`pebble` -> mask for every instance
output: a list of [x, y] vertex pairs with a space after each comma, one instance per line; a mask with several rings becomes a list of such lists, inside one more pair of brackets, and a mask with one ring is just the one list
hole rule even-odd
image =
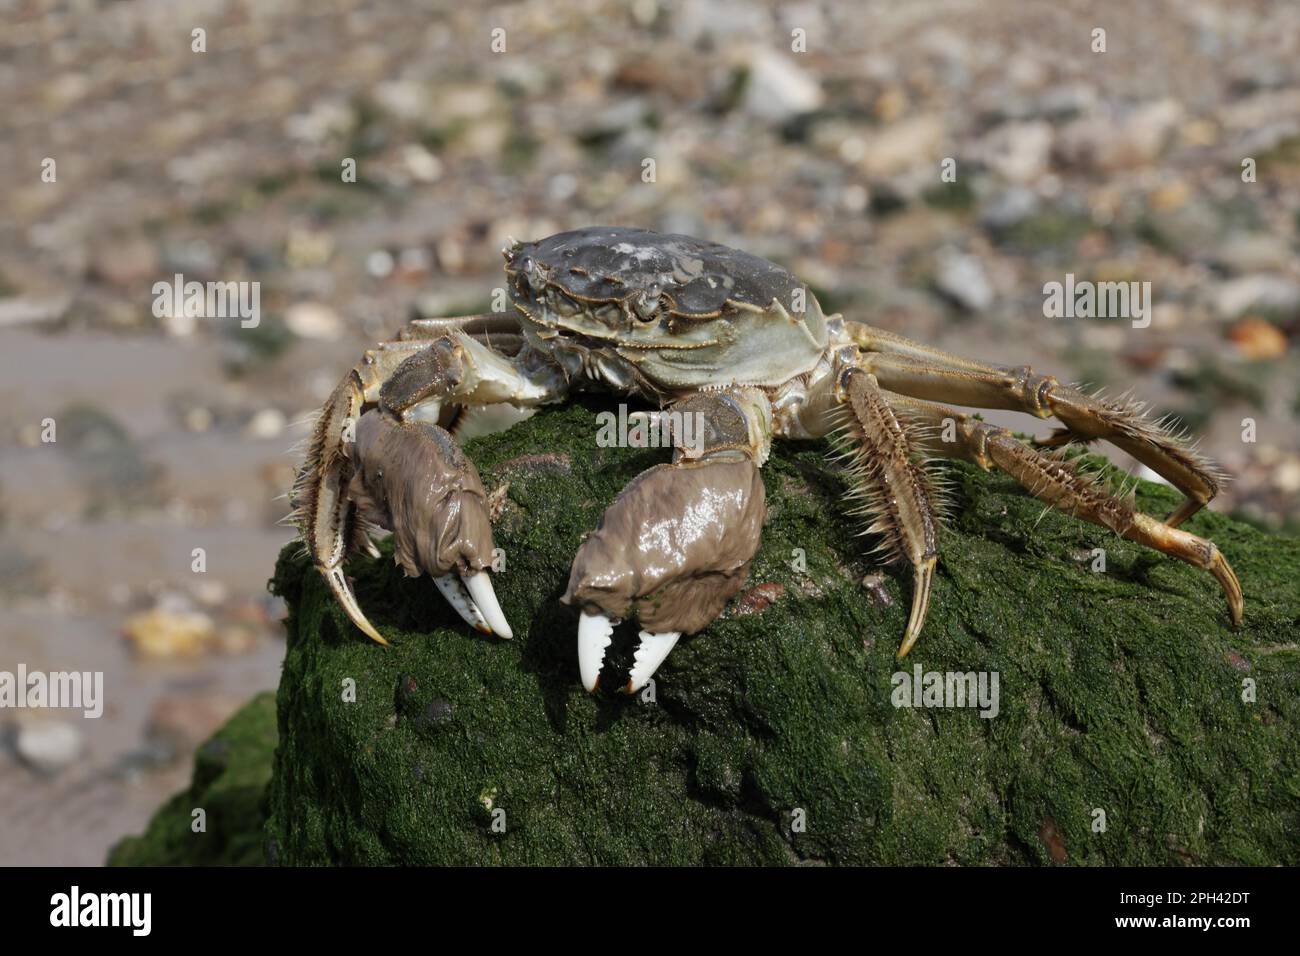
[[150, 659], [192, 659], [206, 654], [216, 642], [216, 628], [211, 618], [202, 612], [169, 610], [157, 607], [151, 610], [134, 615], [124, 623], [123, 632], [137, 654]]
[[1047, 170], [1053, 139], [1053, 127], [1045, 121], [1005, 124], [996, 128], [976, 145], [975, 152], [991, 168], [1006, 180], [1015, 183], [1027, 183], [1036, 179]]
[[1223, 318], [1234, 318], [1250, 311], [1274, 312], [1292, 314], [1300, 310], [1300, 282], [1279, 276], [1266, 274], [1258, 274], [1239, 277], [1220, 284], [1213, 294], [1213, 301], [1216, 312]]
[[1037, 196], [1033, 191], [1022, 186], [1015, 186], [1000, 192], [985, 204], [980, 214], [980, 223], [986, 228], [996, 231], [1008, 229], [1028, 219], [1038, 211], [1040, 203]]
[[245, 434], [251, 438], [260, 440], [273, 439], [281, 436], [287, 426], [287, 417], [279, 409], [267, 408], [256, 412], [249, 421], [245, 428]]
[[15, 745], [18, 755], [28, 766], [42, 773], [52, 774], [70, 765], [80, 757], [83, 749], [83, 735], [76, 725], [66, 721], [44, 719], [23, 722], [18, 728]]
[[765, 47], [756, 47], [748, 63], [749, 77], [744, 96], [744, 108], [751, 116], [767, 122], [780, 123], [796, 115], [814, 110], [821, 106], [824, 98], [819, 82], [792, 60], [792, 54], [778, 53]]
[[935, 277], [935, 287], [940, 293], [968, 311], [981, 312], [987, 309], [995, 299], [981, 260], [973, 255], [949, 251], [941, 255]]
[[67, 295], [53, 297], [12, 297], [0, 299], [0, 327], [43, 323], [55, 321], [63, 317], [72, 301]]
[[1236, 274], [1285, 270], [1294, 257], [1286, 241], [1278, 236], [1266, 233], [1232, 233], [1212, 252], [1212, 261], [1221, 268]]
[[1287, 352], [1288, 342], [1286, 335], [1274, 324], [1254, 316], [1246, 316], [1234, 324], [1228, 332], [1228, 339], [1233, 342], [1244, 357], [1253, 360], [1269, 360], [1279, 358]]
[[336, 340], [342, 333], [342, 321], [336, 312], [328, 306], [317, 302], [299, 302], [290, 306], [285, 312], [285, 324], [292, 333], [301, 338], [324, 341]]

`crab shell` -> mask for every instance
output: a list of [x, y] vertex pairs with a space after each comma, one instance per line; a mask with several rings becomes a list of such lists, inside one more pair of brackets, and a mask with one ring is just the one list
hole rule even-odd
[[806, 284], [772, 262], [732, 248], [686, 236], [615, 227], [592, 227], [551, 236], [535, 243], [514, 243], [504, 250], [509, 293], [530, 344], [556, 357], [571, 375], [584, 374], [615, 386], [661, 392], [740, 385], [777, 386], [813, 369], [827, 349], [827, 318]]

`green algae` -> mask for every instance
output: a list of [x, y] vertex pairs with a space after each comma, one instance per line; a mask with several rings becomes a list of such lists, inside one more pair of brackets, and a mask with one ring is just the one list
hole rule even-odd
[[[211, 738], [197, 749], [191, 786], [167, 802], [155, 815], [142, 835], [124, 839], [111, 849], [107, 864], [115, 866], [220, 865], [261, 865], [264, 861], [266, 798], [276, 740], [275, 697], [269, 692], [257, 696], [247, 703]], [[194, 832], [195, 809], [205, 810], [204, 831]]]
[[[1300, 543], [1204, 512], [1186, 526], [1217, 541], [1240, 575], [1247, 599], [1246, 627], [1231, 631], [1221, 595], [1210, 576], [1043, 507], [1006, 478], [952, 465], [953, 502], [925, 635], [903, 666], [893, 660], [910, 597], [910, 574], [894, 568], [885, 577], [886, 607], [859, 583], [873, 569], [842, 503], [844, 485], [819, 444], [781, 445], [764, 472], [770, 515], [750, 584], [780, 584], [784, 594], [757, 613], [739, 614], [736, 603], [704, 633], [681, 643], [659, 673], [653, 699], [586, 695], [577, 682], [575, 610], [560, 605], [572, 554], [621, 486], [664, 455], [662, 451], [595, 447], [597, 398], [543, 412], [512, 431], [467, 443], [489, 489], [508, 483], [507, 505], [495, 528], [507, 567], [494, 580], [516, 639], [486, 640], [461, 624], [426, 579], [408, 580], [388, 560], [352, 562], [360, 602], [394, 647], [368, 643], [342, 616], [307, 560], [286, 548], [271, 586], [290, 603], [269, 831], [279, 861], [290, 863], [742, 863], [1019, 864], [1064, 859], [1077, 864], [1294, 863], [1300, 860], [1300, 652], [1294, 640], [1300, 611]], [[894, 708], [891, 676], [918, 663], [927, 671], [998, 672], [1001, 712], [986, 720], [975, 710]], [[1171, 490], [1143, 483], [1137, 495], [1142, 509], [1163, 515], [1177, 502]], [[1105, 548], [1107, 571], [1093, 571], [1093, 548]], [[1243, 680], [1254, 681], [1256, 702], [1243, 702]], [[630, 637], [614, 644], [627, 661]]]
[[[360, 602], [394, 646], [375, 646], [351, 627], [298, 547], [284, 549], [270, 585], [290, 606], [266, 836], [272, 861], [289, 864], [789, 864], [1294, 864], [1300, 861], [1300, 645], [1300, 543], [1208, 512], [1189, 520], [1187, 529], [1216, 540], [1239, 573], [1247, 599], [1245, 627], [1231, 631], [1221, 594], [1210, 576], [1044, 507], [1006, 477], [948, 465], [952, 499], [926, 630], [906, 663], [894, 661], [910, 598], [910, 572], [891, 568], [878, 588], [861, 585], [873, 567], [843, 505], [844, 484], [819, 444], [781, 444], [763, 472], [771, 515], [750, 579], [772, 602], [734, 602], [719, 621], [679, 645], [657, 675], [653, 698], [585, 694], [577, 681], [576, 611], [559, 603], [577, 545], [627, 480], [665, 458], [661, 450], [596, 448], [596, 413], [610, 405], [587, 399], [541, 413], [506, 433], [466, 443], [489, 489], [509, 485], [494, 535], [507, 563], [494, 582], [516, 639], [486, 640], [462, 624], [426, 578], [407, 580], [386, 558], [351, 562]], [[891, 676], [919, 665], [926, 671], [997, 672], [999, 714], [986, 720], [975, 709], [894, 707]], [[1145, 511], [1164, 515], [1178, 499], [1168, 488], [1142, 483], [1137, 501]], [[613, 653], [628, 664], [632, 637], [619, 633]], [[1095, 548], [1105, 549], [1106, 571], [1094, 571]]]

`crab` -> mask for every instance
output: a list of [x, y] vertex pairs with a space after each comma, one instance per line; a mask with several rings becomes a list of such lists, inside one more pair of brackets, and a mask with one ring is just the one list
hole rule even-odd
[[[714, 242], [632, 228], [590, 227], [527, 243], [512, 240], [503, 251], [511, 313], [413, 320], [393, 339], [367, 351], [328, 398], [311, 433], [291, 498], [306, 549], [350, 620], [372, 640], [388, 643], [362, 612], [343, 568], [356, 549], [378, 556], [373, 536], [386, 528], [394, 537], [394, 559], [410, 577], [427, 573], [464, 621], [485, 634], [513, 636], [490, 581], [493, 548], [489, 496], [458, 438], [507, 427], [579, 389], [597, 388], [647, 400], [673, 429], [671, 460], [645, 470], [628, 484], [577, 550], [563, 602], [576, 607], [578, 676], [589, 691], [597, 689], [615, 625], [632, 614], [640, 620], [639, 642], [622, 689], [632, 693], [646, 685], [682, 635], [703, 630], [744, 586], [759, 545], [766, 505], [760, 472], [774, 439], [812, 440], [830, 436], [844, 453], [849, 493], [885, 560], [906, 561], [913, 571], [911, 607], [897, 657], [913, 649], [925, 619], [940, 546], [940, 508], [930, 460], [957, 459], [1006, 473], [1047, 504], [1209, 572], [1223, 589], [1234, 626], [1242, 623], [1243, 597], [1237, 577], [1216, 545], [1178, 527], [1215, 497], [1222, 475], [1178, 435], [1144, 416], [1141, 403], [1092, 395], [1024, 366], [1002, 367], [966, 359], [835, 314], [826, 315], [808, 286], [773, 262]], [[1063, 446], [1101, 439], [1120, 447], [1182, 492], [1184, 500], [1164, 521], [1155, 519], [1074, 466]], [[974, 408], [1009, 409], [1060, 422], [1039, 448], [946, 403]]]

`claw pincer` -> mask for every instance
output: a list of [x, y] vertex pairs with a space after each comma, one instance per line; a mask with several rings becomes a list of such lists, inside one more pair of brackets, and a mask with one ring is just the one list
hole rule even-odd
[[635, 609], [643, 630], [626, 690], [632, 693], [645, 685], [682, 634], [699, 632], [719, 615], [728, 601], [743, 588], [758, 545], [765, 514], [765, 494], [757, 465], [746, 459], [678, 463], [653, 467], [634, 479], [607, 510], [597, 530], [584, 541], [573, 562], [570, 581], [562, 602], [583, 608], [579, 624], [579, 664], [584, 686], [594, 691], [611, 637], [613, 623]]
[[411, 578], [427, 572], [459, 615], [478, 630], [508, 638], [513, 635], [494, 593], [487, 570], [491, 562], [493, 546], [486, 494], [477, 470], [444, 428], [427, 422], [398, 422], [376, 409], [364, 413], [357, 423], [352, 454], [354, 465], [354, 497], [367, 503], [361, 514], [393, 532], [395, 560]]

